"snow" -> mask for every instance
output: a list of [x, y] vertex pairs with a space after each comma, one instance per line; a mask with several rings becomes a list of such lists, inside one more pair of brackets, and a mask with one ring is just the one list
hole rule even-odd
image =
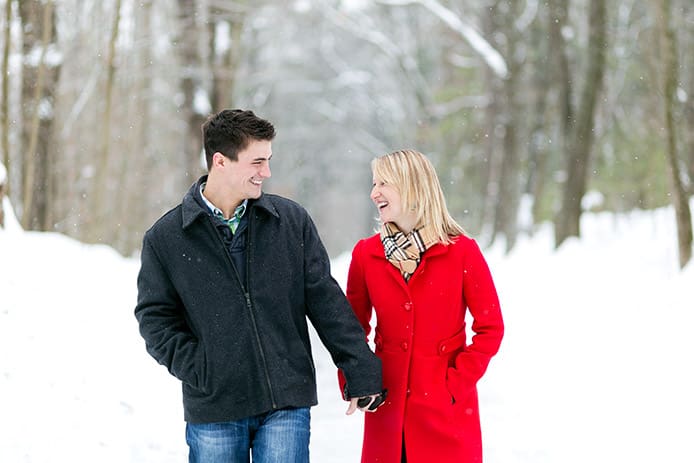
[[[501, 245], [485, 251], [499, 290], [507, 329], [502, 348], [479, 385], [486, 463], [532, 463], [694, 461], [694, 384], [691, 355], [694, 351], [692, 290], [694, 263], [679, 272], [673, 209], [669, 208], [618, 215], [604, 213], [583, 215], [583, 238], [569, 240], [557, 251], [553, 250], [551, 229], [545, 225], [532, 237], [522, 237], [510, 255], [504, 256]], [[1, 462], [179, 462], [187, 461], [179, 383], [146, 354], [133, 314], [139, 261], [122, 257], [104, 245], [85, 245], [55, 233], [22, 232], [10, 211], [10, 226], [0, 232], [0, 458]], [[318, 462], [356, 462], [360, 458], [361, 416], [345, 416], [346, 404], [339, 399], [335, 371], [328, 356], [316, 339], [314, 345], [320, 404], [312, 409], [312, 460]], [[343, 285], [350, 254], [333, 259], [333, 273]]]

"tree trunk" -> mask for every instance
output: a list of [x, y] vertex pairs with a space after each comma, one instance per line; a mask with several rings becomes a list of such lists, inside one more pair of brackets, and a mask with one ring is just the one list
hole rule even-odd
[[[490, 103], [484, 108], [483, 129], [488, 136], [483, 146], [483, 155], [484, 161], [481, 165], [479, 194], [482, 198], [480, 211], [478, 213], [478, 222], [474, 228], [482, 231], [486, 225], [494, 223], [495, 205], [499, 197], [498, 187], [500, 166], [501, 162], [496, 154], [499, 150], [495, 129], [502, 104], [499, 90], [501, 85], [493, 79], [491, 70], [485, 68], [484, 72], [489, 78], [489, 87], [487, 91]], [[492, 244], [496, 238], [494, 229], [492, 226], [488, 244]]]
[[504, 127], [503, 134], [503, 153], [498, 188], [498, 199], [495, 205], [495, 215], [494, 225], [495, 235], [499, 233], [503, 234], [506, 240], [506, 252], [510, 251], [515, 245], [518, 232], [518, 217], [519, 201], [521, 192], [520, 185], [520, 158], [518, 142], [518, 122], [517, 118], [518, 106], [515, 97], [518, 85], [518, 68], [509, 61], [509, 74], [504, 82], [505, 110], [501, 117], [501, 123]]
[[546, 112], [548, 96], [548, 89], [550, 84], [549, 47], [544, 37], [544, 23], [534, 25], [532, 32], [532, 39], [531, 46], [534, 51], [534, 64], [530, 92], [534, 97], [534, 103], [532, 113], [532, 122], [529, 130], [528, 171], [527, 182], [524, 191], [531, 196], [533, 200], [531, 212], [532, 220], [532, 225], [528, 231], [532, 234], [536, 225], [542, 221], [542, 208], [545, 203], [544, 198], [549, 175], [548, 168], [548, 148], [547, 143], [549, 127], [546, 121]]
[[685, 112], [685, 161], [687, 168], [689, 183], [688, 193], [690, 196], [694, 195], [694, 78], [690, 77], [690, 86], [689, 97], [686, 103]]
[[[196, 19], [196, 2], [192, 0], [178, 0], [180, 30], [178, 35], [177, 48], [180, 56], [182, 69], [180, 86], [184, 99], [180, 110], [185, 126], [183, 138], [183, 163], [186, 167], [185, 174], [185, 180], [189, 185], [202, 173], [201, 160], [202, 137], [201, 126], [207, 116], [202, 112], [211, 108], [202, 109], [200, 98], [207, 98], [207, 92], [204, 87], [203, 78], [206, 72], [203, 68], [204, 61], [200, 59], [201, 51], [201, 35], [204, 28], [198, 26]], [[209, 105], [209, 101], [206, 101], [205, 106]]]
[[555, 223], [555, 246], [559, 247], [569, 236], [580, 236], [581, 201], [586, 189], [588, 168], [594, 132], [595, 109], [601, 89], [605, 66], [606, 56], [606, 36], [607, 14], [605, 2], [601, 0], [590, 0], [589, 23], [588, 60], [585, 80], [576, 117], [576, 121], [570, 132], [566, 154], [567, 156], [566, 181], [564, 186], [561, 209]]
[[[24, 61], [22, 78], [23, 124], [22, 150], [24, 154], [23, 177], [23, 191], [22, 224], [25, 229], [47, 230], [51, 228], [48, 216], [49, 211], [48, 204], [51, 188], [48, 179], [50, 168], [50, 159], [49, 152], [52, 135], [54, 95], [58, 77], [58, 67], [46, 62], [46, 55], [49, 48], [56, 45], [54, 3], [50, 0], [45, 2], [19, 2], [23, 33], [23, 51]], [[37, 48], [41, 53], [37, 64], [29, 58], [36, 55]]]
[[676, 215], [680, 269], [684, 267], [692, 258], [692, 220], [688, 199], [682, 182], [677, 149], [676, 127], [673, 116], [675, 101], [675, 93], [677, 86], [677, 48], [674, 30], [671, 25], [671, 0], [661, 0], [659, 3], [660, 11], [658, 16], [661, 20], [661, 56], [663, 76], [664, 112], [666, 135], [666, 150], [670, 172], [670, 183], [674, 208]]
[[122, 156], [118, 168], [119, 182], [117, 216], [120, 224], [118, 236], [114, 243], [116, 249], [127, 256], [141, 245], [142, 227], [147, 223], [145, 201], [141, 199], [142, 192], [138, 186], [149, 182], [148, 174], [154, 171], [152, 148], [155, 142], [151, 139], [153, 84], [150, 70], [153, 59], [152, 47], [155, 35], [152, 18], [153, 0], [142, 0], [139, 7], [134, 13], [134, 26], [132, 31], [134, 43], [141, 44], [135, 50], [133, 85], [132, 91], [139, 97], [129, 105], [128, 120], [138, 121], [134, 126], [126, 146], [129, 153], [139, 153], [134, 156]]
[[531, 218], [532, 222], [529, 233], [533, 234], [535, 230], [535, 226], [541, 223], [543, 219], [543, 206], [545, 203], [545, 195], [549, 172], [548, 166], [549, 154], [547, 143], [547, 137], [545, 121], [545, 110], [547, 103], [547, 96], [545, 92], [541, 91], [537, 95], [533, 111], [534, 113], [534, 119], [532, 127], [530, 130], [530, 137], [528, 159], [528, 174], [525, 192], [532, 197]]
[[92, 189], [93, 193], [90, 203], [90, 224], [87, 231], [87, 241], [92, 242], [104, 242], [109, 243], [113, 241], [115, 224], [110, 221], [107, 215], [111, 209], [105, 200], [117, 185], [112, 184], [109, 173], [111, 168], [111, 151], [110, 147], [112, 103], [116, 70], [116, 45], [118, 38], [121, 15], [121, 0], [116, 0], [113, 13], [113, 18], [106, 59], [106, 81], [104, 87], [104, 104], [97, 156], [98, 156], [95, 181]]
[[9, 178], [6, 170], [3, 164], [0, 161], [0, 228], [4, 228], [4, 197], [6, 193], [6, 186], [9, 182]]
[[[518, 213], [521, 193], [520, 182], [520, 153], [518, 140], [519, 126], [519, 107], [518, 94], [520, 75], [522, 65], [517, 56], [516, 43], [520, 38], [514, 24], [518, 11], [518, 1], [509, 1], [507, 6], [508, 10], [498, 12], [501, 31], [506, 38], [504, 54], [508, 69], [508, 76], [502, 81], [504, 108], [497, 122], [503, 127], [502, 143], [503, 151], [498, 187], [498, 197], [495, 203], [494, 222], [494, 235], [501, 233], [505, 238], [506, 253], [515, 246], [518, 232]], [[501, 10], [498, 5], [493, 10]]]
[[[689, 196], [694, 195], [694, 75], [690, 72], [688, 78], [688, 94], [689, 96], [684, 104], [685, 127], [684, 134], [684, 146], [685, 152], [684, 156], [689, 182], [689, 187], [687, 192]], [[694, 47], [694, 28], [689, 28], [683, 49], [690, 50]], [[688, 61], [684, 64], [683, 69], [690, 69], [694, 68], [694, 60], [690, 53]]]
[[[209, 67], [212, 72], [211, 99], [213, 112], [233, 107], [233, 95], [236, 73], [241, 53], [241, 34], [243, 30], [246, 12], [244, 8], [239, 11], [227, 11], [218, 6], [211, 8], [211, 15], [215, 20], [210, 22], [208, 35], [210, 39], [210, 63]], [[228, 43], [227, 48], [223, 48], [224, 45], [218, 42], [220, 32], [216, 29], [221, 18], [229, 24], [228, 36], [223, 40]]]
[[[0, 98], [0, 128], [1, 138], [0, 145], [2, 152], [2, 156], [1, 161], [4, 165], [8, 174], [11, 171], [11, 165], [9, 135], [9, 68], [9, 54], [11, 46], [11, 39], [12, 7], [13, 1], [6, 0], [5, 5], [5, 15], [4, 20], [2, 62], [0, 71], [2, 74], [2, 94]], [[8, 175], [4, 187], [4, 192], [9, 198], [10, 190], [9, 174]], [[0, 215], [2, 208], [0, 202]]]
[[552, 79], [559, 84], [559, 97], [560, 125], [562, 137], [562, 146], [564, 150], [568, 142], [569, 134], [572, 126], [573, 110], [572, 96], [573, 88], [573, 81], [569, 67], [569, 62], [567, 54], [567, 45], [562, 30], [567, 27], [568, 19], [568, 9], [567, 0], [549, 0], [549, 11], [550, 19], [549, 24], [550, 50], [553, 50], [553, 61], [555, 68], [555, 73]]

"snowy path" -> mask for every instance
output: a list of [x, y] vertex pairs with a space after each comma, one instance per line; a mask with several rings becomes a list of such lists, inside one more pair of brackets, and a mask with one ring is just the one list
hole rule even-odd
[[[689, 463], [694, 462], [694, 379], [691, 356], [694, 351], [693, 265], [678, 273], [671, 213], [666, 209], [618, 216], [590, 214], [584, 218], [584, 238], [566, 243], [558, 253], [552, 251], [549, 229], [542, 229], [532, 240], [523, 239], [511, 255], [504, 257], [495, 248], [486, 252], [500, 292], [507, 330], [502, 349], [479, 385], [486, 463], [654, 462]], [[137, 261], [122, 258], [105, 246], [85, 246], [60, 235], [0, 231], [0, 462], [131, 462], [162, 463], [186, 461], [179, 385], [146, 354], [133, 315]], [[324, 349], [314, 341], [320, 405], [312, 410], [312, 462], [358, 462], [361, 437], [361, 416], [345, 417], [346, 404], [339, 398], [334, 368]], [[333, 272], [343, 283], [348, 259], [344, 256], [334, 261]]]

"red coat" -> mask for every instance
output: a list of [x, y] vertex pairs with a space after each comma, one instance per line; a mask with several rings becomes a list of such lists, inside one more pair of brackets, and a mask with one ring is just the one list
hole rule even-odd
[[[348, 277], [347, 296], [367, 335], [373, 307], [377, 320], [375, 339], [376, 353], [382, 360], [384, 386], [388, 389], [387, 402], [374, 413], [366, 413], [362, 459], [364, 463], [400, 463], [403, 432], [408, 463], [470, 463], [483, 461], [476, 383], [484, 373], [491, 358], [498, 350], [504, 330], [497, 294], [486, 262], [476, 242], [465, 236], [458, 237], [452, 245], [436, 244], [424, 253], [420, 264], [408, 284], [394, 266], [386, 260], [379, 235], [375, 235], [357, 243], [353, 251]], [[473, 336], [470, 343], [466, 342], [465, 319], [466, 308], [471, 312]]]

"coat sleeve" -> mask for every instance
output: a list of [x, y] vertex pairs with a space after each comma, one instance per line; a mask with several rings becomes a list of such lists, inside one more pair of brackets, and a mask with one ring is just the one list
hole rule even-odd
[[138, 296], [135, 314], [139, 324], [140, 333], [144, 339], [148, 353], [159, 363], [167, 367], [170, 373], [180, 380], [198, 389], [204, 390], [205, 360], [203, 349], [185, 321], [183, 305], [164, 266], [159, 258], [149, 238], [146, 234], [141, 255], [141, 267], [137, 278]]
[[480, 249], [475, 241], [471, 240], [465, 250], [463, 276], [463, 297], [472, 316], [472, 329], [473, 335], [470, 344], [456, 357], [455, 368], [449, 368], [449, 377], [457, 378], [463, 388], [473, 386], [484, 374], [491, 359], [498, 351], [504, 332], [504, 326], [498, 297], [490, 271]]
[[321, 340], [331, 355], [334, 363], [345, 375], [347, 386], [346, 398], [370, 395], [381, 392], [382, 388], [381, 362], [369, 348], [365, 334], [339, 285], [331, 275], [329, 258], [312, 221], [308, 217], [304, 232], [305, 274], [305, 295], [307, 303], [308, 316]]
[[[367, 342], [371, 329], [370, 322], [372, 315], [372, 307], [364, 277], [361, 256], [361, 250], [363, 246], [363, 242], [359, 241], [352, 251], [352, 256], [349, 268], [347, 283], [347, 298], [361, 326], [365, 333]], [[338, 380], [340, 388], [344, 395], [346, 379], [342, 371], [338, 369]]]
[[362, 239], [353, 249], [348, 275], [346, 292], [347, 298], [368, 338], [371, 331], [370, 323], [372, 316], [372, 304], [369, 295], [363, 270], [362, 250], [363, 251], [364, 242]]

